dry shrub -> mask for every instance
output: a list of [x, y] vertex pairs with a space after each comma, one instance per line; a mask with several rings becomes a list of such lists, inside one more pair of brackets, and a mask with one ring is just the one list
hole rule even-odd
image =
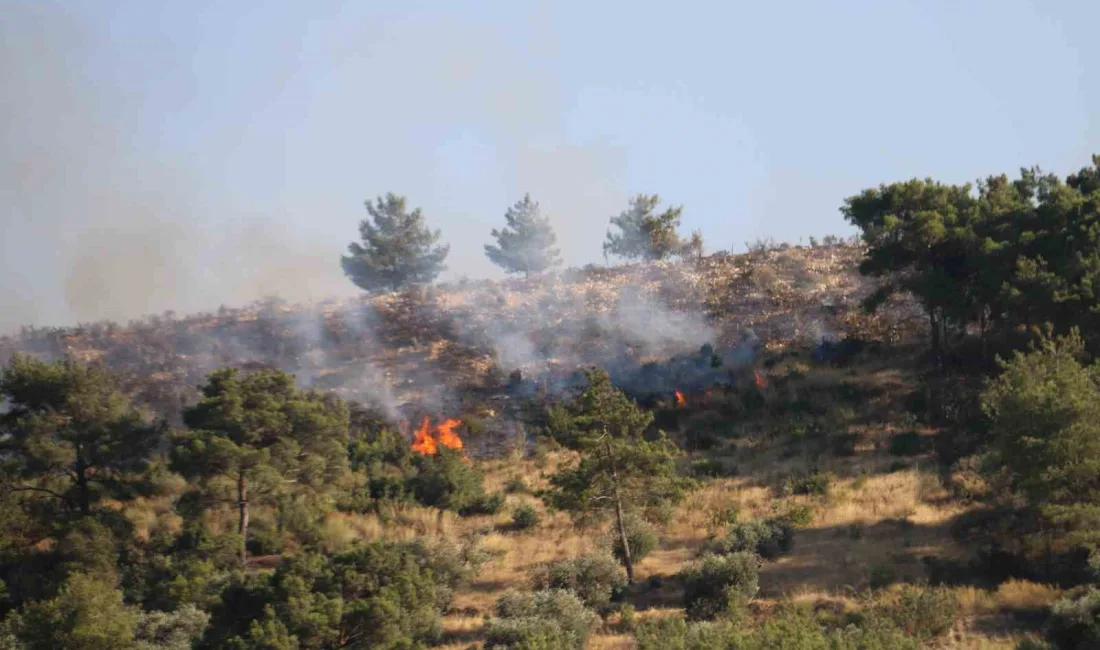
[[1043, 610], [1062, 595], [1061, 590], [1054, 586], [1036, 583], [1025, 580], [1011, 579], [999, 585], [995, 593], [996, 603], [1001, 610], [1022, 611], [1036, 611]]

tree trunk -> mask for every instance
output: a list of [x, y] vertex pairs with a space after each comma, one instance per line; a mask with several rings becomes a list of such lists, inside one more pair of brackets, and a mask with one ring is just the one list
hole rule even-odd
[[625, 528], [622, 504], [614, 455], [611, 448], [609, 439], [606, 446], [611, 468], [611, 475], [615, 507], [616, 523], [619, 533], [624, 566], [627, 574], [628, 584], [634, 584], [634, 573], [628, 536]]
[[247, 497], [247, 485], [243, 469], [238, 475], [237, 487], [238, 495], [239, 519], [238, 531], [241, 537], [240, 555], [242, 568], [245, 566], [247, 559], [247, 539], [249, 520], [249, 515]]

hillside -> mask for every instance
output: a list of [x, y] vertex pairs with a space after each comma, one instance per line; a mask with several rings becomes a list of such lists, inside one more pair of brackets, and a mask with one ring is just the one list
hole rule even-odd
[[[508, 589], [525, 590], [541, 565], [608, 548], [607, 528], [577, 526], [567, 513], [549, 511], [535, 493], [548, 487], [548, 474], [576, 456], [547, 439], [543, 409], [573, 396], [583, 367], [601, 365], [687, 452], [680, 469], [698, 483], [681, 504], [655, 512], [657, 544], [636, 566], [637, 581], [619, 597], [629, 607], [605, 618], [587, 648], [636, 648], [632, 621], [661, 619], [682, 612], [684, 571], [734, 523], [780, 519], [798, 522], [789, 549], [761, 566], [758, 593], [748, 612], [762, 622], [787, 601], [809, 604], [820, 615], [841, 621], [902, 597], [897, 583], [948, 582], [961, 610], [932, 645], [963, 648], [1011, 648], [1029, 629], [1026, 616], [1059, 596], [1058, 588], [1018, 580], [983, 586], [965, 578], [972, 554], [958, 533], [959, 522], [980, 509], [959, 487], [976, 485], [972, 472], [937, 467], [933, 450], [936, 430], [919, 421], [924, 325], [913, 305], [900, 301], [870, 317], [859, 306], [874, 286], [856, 271], [861, 248], [842, 246], [766, 250], [692, 260], [576, 270], [546, 279], [473, 282], [316, 305], [290, 305], [277, 301], [183, 317], [167, 314], [120, 326], [101, 322], [62, 329], [28, 329], [2, 341], [3, 352], [100, 362], [119, 375], [137, 402], [178, 426], [182, 409], [195, 402], [205, 375], [224, 365], [293, 371], [299, 386], [329, 391], [369, 408], [371, 415], [404, 434], [395, 448], [404, 465], [367, 468], [368, 502], [327, 508], [315, 534], [326, 553], [340, 553], [365, 540], [426, 540], [478, 552], [480, 571], [455, 591], [443, 618], [439, 647], [462, 650], [485, 639], [485, 622]], [[486, 512], [457, 512], [374, 496], [373, 480], [398, 480], [415, 454], [412, 423], [425, 416], [443, 425], [434, 439], [426, 425], [415, 437], [415, 453], [434, 454], [437, 444], [462, 448], [484, 475], [484, 490], [504, 499]], [[161, 495], [114, 503], [139, 546], [177, 534], [188, 487], [172, 482]], [[283, 529], [282, 504], [253, 505], [252, 575], [270, 572], [302, 548], [302, 534]], [[234, 504], [207, 505], [200, 524], [209, 536], [231, 535], [237, 518]], [[517, 528], [514, 517], [525, 506], [535, 512], [530, 528]]]

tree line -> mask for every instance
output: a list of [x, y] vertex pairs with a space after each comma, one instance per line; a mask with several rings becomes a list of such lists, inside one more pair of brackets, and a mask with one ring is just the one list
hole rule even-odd
[[[183, 426], [171, 427], [132, 404], [115, 377], [98, 365], [15, 356], [0, 372], [0, 587], [0, 649], [67, 648], [94, 650], [183, 650], [194, 647], [266, 650], [417, 647], [439, 638], [439, 621], [455, 589], [473, 576], [486, 557], [474, 539], [461, 547], [444, 541], [370, 542], [339, 526], [339, 513], [387, 515], [403, 505], [418, 505], [463, 516], [496, 515], [504, 505], [504, 493], [487, 493], [480, 466], [444, 445], [433, 454], [416, 453], [406, 436], [373, 411], [326, 393], [296, 387], [293, 376], [279, 370], [223, 368], [208, 375], [197, 401], [183, 409]], [[592, 369], [585, 390], [560, 408], [555, 430], [578, 455], [574, 463], [563, 463], [540, 496], [546, 503], [589, 522], [614, 517], [613, 550], [629, 580], [633, 577], [631, 558], [649, 550], [633, 543], [631, 520], [657, 499], [676, 504], [690, 483], [677, 474], [678, 447], [652, 427], [652, 417], [612, 386], [606, 372]], [[537, 526], [537, 515], [519, 508], [512, 514], [517, 527]], [[275, 559], [275, 571], [257, 571], [254, 563]]]
[[[445, 269], [445, 261], [450, 251], [449, 245], [440, 243], [441, 233], [428, 227], [421, 208], [410, 209], [406, 197], [390, 193], [364, 204], [369, 215], [359, 226], [360, 241], [351, 243], [340, 262], [344, 272], [356, 285], [367, 291], [396, 290], [406, 286], [430, 283]], [[639, 194], [630, 199], [628, 208], [618, 215], [612, 217], [603, 247], [605, 255], [629, 259], [659, 260], [674, 256], [701, 255], [703, 246], [702, 234], [696, 230], [688, 239], [678, 236], [683, 206], [671, 206], [659, 211], [661, 201], [658, 195]], [[507, 273], [528, 277], [560, 266], [561, 258], [556, 235], [549, 217], [542, 212], [539, 203], [527, 195], [506, 210], [504, 228], [490, 231], [496, 243], [485, 245], [485, 256]]]

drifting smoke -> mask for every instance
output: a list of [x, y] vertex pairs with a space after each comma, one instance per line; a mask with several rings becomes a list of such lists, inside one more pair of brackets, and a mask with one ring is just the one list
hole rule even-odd
[[[456, 30], [453, 17], [417, 15], [386, 29], [376, 17], [348, 7], [333, 20], [300, 21], [300, 58], [289, 57], [281, 44], [251, 91], [271, 94], [213, 96], [246, 82], [236, 77], [208, 80], [209, 69], [190, 71], [190, 57], [209, 58], [210, 52], [186, 48], [241, 48], [272, 45], [273, 34], [239, 45], [180, 37], [178, 53], [169, 49], [135, 57], [135, 43], [107, 28], [113, 17], [92, 7], [82, 12], [46, 2], [7, 4], [0, 26], [0, 80], [6, 93], [0, 114], [0, 266], [0, 334], [24, 325], [59, 325], [108, 319], [121, 321], [170, 310], [184, 314], [276, 296], [298, 303], [357, 293], [341, 274], [337, 258], [355, 234], [363, 200], [389, 190], [407, 194], [452, 246], [449, 275], [498, 276], [481, 251], [492, 227], [499, 227], [504, 209], [528, 190], [552, 217], [567, 264], [598, 260], [602, 228], [591, 227], [622, 208], [625, 155], [613, 146], [566, 141], [561, 116], [567, 103], [553, 72], [559, 44], [532, 19], [534, 37], [519, 45], [479, 24]], [[404, 102], [373, 102], [366, 113], [358, 95], [336, 102], [367, 78]], [[426, 124], [434, 125], [438, 142], [409, 146]], [[324, 97], [303, 116], [286, 107]], [[342, 125], [343, 137], [334, 152], [332, 124]], [[138, 5], [114, 9], [150, 19]], [[213, 114], [188, 112], [212, 101]], [[361, 35], [364, 29], [376, 33], [368, 48]], [[477, 178], [465, 176], [472, 156]], [[436, 43], [431, 53], [424, 52], [423, 41]], [[187, 143], [192, 131], [207, 137]]]

